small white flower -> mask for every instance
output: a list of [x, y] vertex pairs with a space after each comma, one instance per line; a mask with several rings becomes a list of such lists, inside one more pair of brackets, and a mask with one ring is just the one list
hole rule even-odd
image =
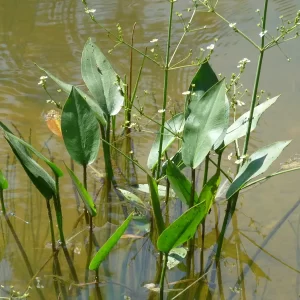
[[87, 14], [94, 13], [96, 12], [96, 9], [90, 9], [86, 8], [85, 11]]
[[256, 9], [256, 11], [254, 12], [259, 13], [260, 11], [260, 9]]
[[153, 53], [154, 53], [155, 49], [153, 47], [150, 51]]
[[40, 80], [45, 80], [49, 77], [47, 76], [42, 76], [41, 75]]
[[234, 28], [236, 25], [236, 23], [230, 23], [229, 26], [230, 28]]
[[266, 30], [262, 32], [258, 35], [261, 37], [265, 36], [265, 34], [269, 31]]
[[237, 160], [236, 159], [235, 164], [239, 164], [238, 165], [242, 163], [243, 159], [242, 158]]
[[237, 100], [237, 105], [240, 106], [244, 106], [245, 104], [245, 103], [239, 100]]
[[232, 151], [228, 156], [228, 160], [231, 160], [233, 155]]
[[207, 45], [207, 50], [213, 50], [215, 46], [216, 45], [212, 44], [208, 46]]
[[153, 39], [149, 42], [151, 43], [155, 43], [159, 40], [157, 39]]
[[192, 92], [188, 91], [186, 91], [181, 94], [183, 95], [188, 95]]
[[161, 113], [165, 112], [165, 109], [162, 109], [158, 110], [158, 113]]

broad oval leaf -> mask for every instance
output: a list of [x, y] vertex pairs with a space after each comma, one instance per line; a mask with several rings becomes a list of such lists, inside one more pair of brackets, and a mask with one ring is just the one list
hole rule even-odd
[[140, 206], [144, 208], [148, 208], [147, 207], [143, 201], [137, 196], [134, 194], [126, 190], [119, 188], [117, 188], [128, 201], [131, 202], [136, 205]]
[[44, 197], [49, 200], [56, 194], [56, 190], [55, 183], [52, 177], [38, 164], [32, 159], [23, 144], [19, 142], [17, 138], [12, 134], [8, 132], [5, 132], [5, 137], [7, 141], [12, 149], [14, 153], [20, 162], [25, 171], [32, 182]]
[[[248, 126], [249, 120], [249, 111], [245, 113], [234, 122], [227, 130], [226, 135], [224, 139], [224, 143], [223, 147], [228, 145], [232, 142], [242, 137], [246, 134]], [[279, 97], [280, 96], [277, 96], [271, 99], [270, 99], [255, 107], [251, 126], [251, 131], [253, 131], [256, 127], [261, 116], [270, 106], [276, 102]]]
[[171, 249], [172, 249], [184, 243], [194, 236], [198, 226], [206, 215], [206, 207], [205, 202], [201, 202], [188, 210], [177, 219], [164, 230], [159, 237], [157, 243], [158, 250], [165, 253], [169, 253]]
[[220, 184], [220, 179], [221, 179], [219, 170], [218, 172], [217, 170], [216, 174], [213, 175], [204, 186], [202, 190], [201, 191], [198, 202], [199, 203], [205, 202], [206, 204], [206, 214], [208, 213], [215, 199], [218, 188]]
[[[169, 120], [165, 123], [165, 127], [164, 132], [162, 148], [162, 155], [166, 150], [173, 142], [176, 138], [176, 135], [181, 133], [183, 131], [184, 125], [184, 117], [183, 113], [181, 113], [174, 116]], [[160, 141], [160, 134], [157, 134], [156, 138], [153, 144], [148, 157], [147, 165], [149, 169], [153, 169], [157, 164], [158, 160], [159, 147]]]
[[227, 127], [229, 118], [227, 107], [228, 107], [228, 101], [226, 96], [225, 81], [223, 80], [216, 84], [203, 95], [202, 98], [194, 100], [190, 103], [189, 107], [190, 113], [185, 123], [183, 134], [183, 138], [182, 155], [184, 164], [195, 169], [202, 162], [214, 144], [219, 138]]
[[78, 178], [72, 170], [65, 165], [68, 172], [81, 198], [84, 203], [87, 210], [92, 217], [96, 216], [97, 214], [96, 208], [92, 198]]
[[61, 125], [63, 137], [66, 148], [73, 160], [82, 165], [87, 165], [92, 163], [97, 157], [100, 144], [100, 134], [99, 125], [95, 116], [89, 106], [79, 93], [75, 87], [73, 87], [68, 99], [65, 104], [62, 112], [61, 121]]
[[234, 195], [238, 191], [243, 188], [244, 185], [250, 180], [266, 171], [270, 166], [275, 159], [280, 155], [283, 150], [291, 141], [280, 141], [264, 147], [258, 150], [251, 155], [240, 169], [234, 180], [230, 186], [226, 194], [226, 198], [228, 199]]
[[[186, 111], [185, 115], [186, 119], [189, 113], [188, 107], [191, 101], [197, 100], [201, 99], [201, 98], [206, 91], [207, 91], [218, 82], [218, 79], [216, 75], [208, 62], [204, 62], [206, 63], [202, 64], [194, 77], [190, 85], [189, 90], [191, 92], [186, 98], [185, 107]], [[196, 94], [192, 96], [191, 96], [194, 92]]]
[[[175, 164], [170, 161], [168, 161], [167, 169], [166, 171], [167, 177], [173, 190], [174, 190], [177, 197], [183, 202], [188, 205], [190, 204], [191, 200], [191, 193], [192, 185], [191, 183]], [[198, 196], [195, 190], [194, 199], [194, 203], [198, 203]]]
[[102, 109], [107, 115], [111, 116], [116, 115], [120, 111], [123, 104], [124, 98], [122, 94], [120, 79], [116, 73], [107, 59], [98, 47], [89, 39], [88, 40], [85, 45], [82, 55], [81, 65], [82, 77], [93, 96]]
[[155, 219], [155, 221], [159, 236], [162, 233], [165, 228], [165, 226], [161, 211], [159, 198], [157, 185], [156, 180], [149, 175], [147, 175], [147, 178], [150, 190], [151, 200], [153, 210]]
[[[78, 93], [84, 98], [100, 123], [105, 126], [106, 124], [106, 120], [103, 112], [100, 107], [95, 100], [78, 88], [77, 89]], [[51, 73], [43, 68], [37, 65], [37, 67], [48, 75], [63, 91], [69, 95], [71, 93], [72, 89], [73, 86], [62, 81], [55, 76]]]
[[7, 189], [8, 187], [8, 182], [4, 175], [3, 174], [1, 170], [0, 171], [0, 189], [3, 190]]
[[133, 216], [132, 212], [128, 217], [122, 224], [112, 235], [106, 242], [99, 250], [93, 258], [89, 266], [90, 271], [91, 270], [95, 270], [99, 268], [100, 264], [101, 264], [112, 249], [117, 243], [129, 225], [130, 222]]

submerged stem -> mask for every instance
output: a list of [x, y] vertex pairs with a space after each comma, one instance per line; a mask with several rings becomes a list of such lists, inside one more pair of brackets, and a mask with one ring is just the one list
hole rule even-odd
[[164, 280], [167, 266], [168, 258], [168, 253], [166, 253], [164, 254], [163, 267], [160, 279], [160, 298], [158, 299], [163, 300], [164, 298]]

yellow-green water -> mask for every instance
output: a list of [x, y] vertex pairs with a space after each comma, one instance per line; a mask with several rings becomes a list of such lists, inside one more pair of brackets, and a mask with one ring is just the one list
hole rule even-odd
[[[0, 120], [7, 124], [14, 123], [27, 141], [31, 137], [32, 144], [40, 150], [51, 135], [41, 115], [51, 108], [46, 102], [48, 96], [37, 83], [42, 73], [33, 63], [37, 63], [67, 82], [78, 85], [83, 84], [80, 74], [81, 51], [88, 37], [92, 37], [105, 53], [115, 45], [100, 28], [91, 22], [80, 0], [50, 1], [26, 0], [0, 0]], [[221, 264], [222, 284], [210, 285], [210, 289], [215, 292], [213, 298], [238, 299], [298, 299], [300, 292], [300, 273], [292, 269], [300, 270], [300, 209], [296, 208], [285, 221], [255, 258], [250, 271], [246, 271], [240, 293], [230, 292], [241, 278], [240, 270], [247, 267], [258, 249], [254, 243], [262, 245], [265, 238], [298, 200], [300, 193], [299, 178], [300, 174], [296, 172], [275, 178], [242, 194], [233, 224], [234, 231], [229, 230]], [[300, 152], [299, 102], [300, 98], [300, 42], [296, 40], [282, 46], [281, 51], [276, 47], [268, 52], [263, 63], [262, 78], [259, 89], [263, 89], [271, 96], [282, 94], [278, 102], [264, 114], [251, 142], [250, 151], [279, 140], [294, 140], [269, 172], [280, 169], [280, 164]], [[50, 236], [45, 202], [29, 183], [22, 168], [15, 160], [5, 140], [0, 138], [0, 168], [9, 174], [10, 187], [5, 195], [7, 210], [30, 224], [11, 216], [11, 221], [27, 254], [33, 270], [37, 272], [51, 255]], [[111, 254], [101, 270], [102, 291], [105, 299], [124, 299], [124, 294], [134, 299], [156, 299], [155, 295], [142, 286], [155, 280], [157, 255], [148, 238], [131, 241], [123, 240]], [[153, 45], [149, 42], [156, 37], [162, 47], [166, 44], [168, 12], [168, 1], [105, 0], [101, 1], [89, 1], [89, 7], [96, 9], [95, 17], [107, 28], [114, 31], [117, 23], [121, 24], [125, 38], [129, 41], [133, 23], [137, 23], [135, 33], [135, 46], [142, 50]], [[207, 25], [207, 29], [186, 37], [175, 60], [181, 60], [191, 48], [196, 52], [218, 39], [211, 63], [218, 74], [229, 75], [237, 70], [238, 61], [246, 57], [251, 60], [243, 80], [244, 86], [251, 90], [258, 56], [254, 48], [233, 31], [226, 23], [207, 13], [197, 13], [193, 24], [194, 28]], [[13, 286], [22, 293], [31, 280], [14, 239], [1, 216], [0, 239], [0, 284], [6, 287]], [[219, 12], [259, 43], [259, 16], [254, 11], [263, 5], [261, 0], [228, 0], [219, 2]], [[163, 79], [162, 70], [147, 62], [144, 71], [144, 75], [138, 95], [148, 114], [154, 115], [161, 108]], [[70, 179], [66, 175], [62, 182], [62, 199], [65, 232], [68, 238], [86, 228], [82, 224], [72, 233], [72, 228], [78, 216], [74, 194]], [[169, 100], [172, 107], [182, 107], [184, 99], [182, 94], [187, 88], [195, 69], [172, 71], [170, 77]], [[291, 19], [300, 8], [298, 0], [272, 0], [270, 4], [268, 22], [269, 33], [275, 34], [281, 14]], [[147, 155], [154, 137], [155, 127], [142, 120], [146, 132], [135, 132], [135, 154], [140, 163], [146, 167]], [[99, 206], [99, 216], [95, 221], [97, 228], [96, 233], [100, 246], [123, 219], [120, 207], [116, 203], [112, 219], [113, 225], [101, 229], [108, 219], [105, 207]], [[85, 236], [85, 231], [72, 239], [75, 250], [75, 264], [81, 283], [84, 277], [86, 259]], [[121, 76], [128, 74], [129, 49], [119, 45], [108, 58]], [[39, 274], [46, 299], [55, 299], [51, 262]], [[60, 138], [52, 138], [47, 145], [58, 163], [70, 161]], [[215, 243], [215, 216], [213, 211], [208, 219], [207, 248]], [[182, 33], [182, 24], [176, 17], [173, 30], [172, 50]], [[167, 282], [173, 282], [184, 278], [184, 271], [179, 269], [168, 272]], [[69, 272], [62, 253], [59, 253], [64, 280], [68, 280]], [[174, 10], [181, 12], [189, 5], [188, 1], [178, 0]], [[63, 102], [64, 96], [56, 93], [56, 86], [48, 81], [50, 92]], [[142, 58], [134, 54], [134, 73], [138, 71]], [[139, 183], [146, 183], [145, 175], [139, 174]], [[32, 289], [32, 299], [38, 299], [37, 292]], [[228, 161], [227, 166], [234, 170], [236, 165]], [[100, 157], [98, 164], [101, 170], [104, 164]], [[199, 299], [205, 299], [205, 287]], [[289, 64], [283, 53], [292, 58]], [[212, 281], [213, 271], [208, 276], [208, 282]], [[221, 205], [219, 209], [223, 213], [226, 205]], [[199, 259], [195, 257], [195, 265], [199, 266]], [[180, 299], [192, 299], [186, 294]], [[182, 16], [189, 16], [185, 10]], [[35, 279], [31, 285], [38, 285]], [[250, 97], [245, 102], [249, 106]], [[1, 297], [6, 295], [0, 291]], [[207, 249], [206, 256], [211, 252]], [[44, 155], [49, 155], [46, 149]]]

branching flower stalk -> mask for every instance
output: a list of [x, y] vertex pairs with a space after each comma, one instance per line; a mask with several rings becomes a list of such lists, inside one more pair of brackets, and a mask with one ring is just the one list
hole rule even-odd
[[168, 33], [167, 46], [164, 75], [164, 80], [163, 97], [162, 118], [160, 130], [160, 139], [159, 146], [158, 159], [157, 170], [156, 179], [158, 179], [160, 175], [161, 163], [162, 152], [163, 138], [165, 125], [166, 113], [167, 96], [168, 92], [168, 77], [169, 73], [170, 57], [170, 50], [171, 36], [172, 30], [173, 12], [174, 4], [175, 0], [170, 0], [170, 12], [168, 28]]

